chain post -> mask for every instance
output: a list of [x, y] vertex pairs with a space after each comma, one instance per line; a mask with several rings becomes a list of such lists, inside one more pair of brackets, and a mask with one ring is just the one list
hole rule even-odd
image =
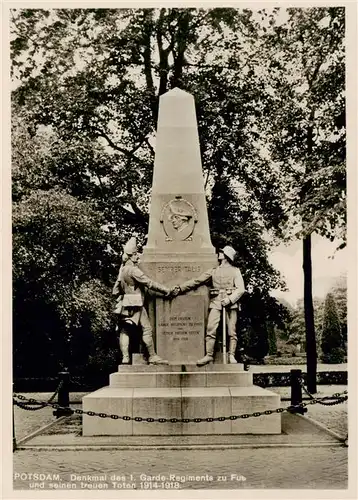
[[291, 369], [290, 372], [291, 394], [291, 412], [303, 414], [303, 413], [307, 412], [307, 408], [302, 407], [302, 386], [301, 388], [302, 373], [301, 369]]
[[59, 379], [59, 384], [61, 384], [58, 393], [58, 404], [61, 408], [56, 409], [52, 414], [57, 417], [72, 415], [73, 411], [69, 406], [70, 402], [69, 395], [69, 391], [70, 373], [67, 371], [62, 371], [58, 373]]
[[15, 423], [14, 408], [14, 404], [13, 402], [12, 409], [12, 419], [13, 437], [13, 452], [15, 452], [17, 448], [16, 438], [15, 427]]

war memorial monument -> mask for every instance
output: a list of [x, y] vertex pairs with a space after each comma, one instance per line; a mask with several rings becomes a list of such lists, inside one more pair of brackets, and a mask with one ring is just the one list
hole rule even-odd
[[[83, 410], [131, 416], [130, 420], [116, 419], [96, 419], [83, 414], [83, 436], [115, 436], [255, 434], [281, 434], [281, 413], [275, 413], [255, 418], [194, 423], [184, 420], [195, 418], [214, 418], [274, 409], [280, 406], [280, 395], [253, 385], [253, 375], [235, 360], [236, 339], [234, 333], [239, 301], [244, 289], [240, 271], [229, 264], [234, 251], [230, 246], [224, 248], [220, 258], [229, 263], [219, 279], [212, 273], [218, 266], [218, 257], [211, 242], [203, 179], [194, 99], [192, 95], [176, 87], [160, 97], [148, 238], [137, 267], [136, 239], [131, 239], [124, 248], [123, 262], [114, 290], [125, 327], [121, 330], [120, 341], [122, 360], [117, 372], [110, 375], [109, 385], [83, 397]], [[142, 338], [148, 352], [147, 361], [141, 353], [134, 355], [130, 364], [129, 349], [131, 327], [142, 329]], [[223, 311], [224, 328], [228, 328], [229, 338], [228, 353], [223, 340], [223, 353], [214, 354], [215, 334]], [[164, 418], [166, 422], [131, 420], [136, 417]], [[220, 288], [213, 299], [213, 283]], [[126, 289], [121, 291], [121, 282], [126, 282]], [[232, 283], [230, 290], [224, 282]], [[224, 300], [220, 295], [224, 291]]]

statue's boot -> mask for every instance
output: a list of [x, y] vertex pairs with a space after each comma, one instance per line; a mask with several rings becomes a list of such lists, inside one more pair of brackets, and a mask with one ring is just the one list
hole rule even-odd
[[129, 352], [129, 338], [128, 334], [122, 331], [120, 335], [119, 344], [120, 344], [120, 348], [122, 355], [122, 364], [128, 364], [130, 363]]
[[148, 351], [149, 357], [148, 362], [149, 364], [158, 365], [168, 365], [168, 361], [163, 359], [158, 355], [156, 353], [154, 348], [153, 339], [151, 335], [143, 335], [143, 340], [146, 345]]
[[159, 355], [155, 354], [151, 356], [150, 356], [148, 360], [149, 364], [158, 365], [168, 365], [168, 361], [161, 358]]
[[211, 362], [213, 362], [214, 357], [214, 353], [215, 339], [210, 338], [206, 340], [206, 355], [202, 358], [197, 361], [197, 366], [203, 366]]
[[228, 356], [230, 365], [231, 364], [237, 364], [237, 361], [235, 357], [236, 348], [237, 344], [237, 340], [234, 338], [230, 338], [229, 347], [229, 356]]
[[197, 366], [203, 366], [211, 362], [213, 362], [213, 356], [207, 354], [202, 358], [200, 359], [196, 362]]

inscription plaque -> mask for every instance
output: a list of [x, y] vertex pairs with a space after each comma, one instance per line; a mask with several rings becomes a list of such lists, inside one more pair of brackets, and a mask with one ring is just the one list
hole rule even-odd
[[158, 263], [155, 268], [155, 272], [156, 280], [160, 282], [164, 282], [170, 286], [190, 279], [194, 276], [199, 276], [203, 271], [203, 266], [199, 264], [193, 263], [172, 263], [174, 264], [166, 263]]
[[198, 294], [192, 294], [179, 296], [172, 301], [157, 299], [156, 304], [156, 317], [159, 319], [156, 325], [157, 343], [158, 354], [172, 364], [194, 364], [198, 359], [204, 355], [204, 331], [205, 327], [204, 318], [205, 297]]

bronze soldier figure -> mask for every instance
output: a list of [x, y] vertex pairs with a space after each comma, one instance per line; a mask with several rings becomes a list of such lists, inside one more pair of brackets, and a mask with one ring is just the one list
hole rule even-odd
[[206, 335], [206, 355], [201, 359], [196, 362], [199, 367], [213, 361], [214, 355], [214, 349], [218, 327], [222, 310], [226, 315], [229, 338], [229, 363], [237, 363], [235, 355], [237, 344], [237, 334], [236, 329], [238, 302], [245, 291], [245, 285], [240, 270], [233, 264], [236, 252], [231, 246], [226, 246], [219, 251], [218, 258], [220, 262], [219, 266], [207, 271], [198, 277], [176, 286], [171, 290], [171, 295], [174, 296], [188, 291], [204, 284], [212, 284], [212, 288], [210, 291], [211, 299], [209, 307], [209, 312]]
[[119, 343], [122, 356], [122, 364], [129, 364], [129, 341], [131, 328], [136, 325], [142, 327], [142, 338], [147, 348], [149, 356], [148, 360], [149, 364], [168, 364], [168, 362], [157, 355], [154, 346], [151, 324], [150, 323], [147, 312], [144, 306], [144, 292], [145, 288], [159, 292], [168, 297], [171, 291], [168, 288], [151, 280], [138, 266], [139, 260], [139, 255], [135, 237], [132, 237], [126, 244], [123, 249], [122, 264], [119, 271], [118, 277], [113, 289], [113, 294], [117, 299], [115, 313], [119, 315], [120, 323], [120, 330]]

